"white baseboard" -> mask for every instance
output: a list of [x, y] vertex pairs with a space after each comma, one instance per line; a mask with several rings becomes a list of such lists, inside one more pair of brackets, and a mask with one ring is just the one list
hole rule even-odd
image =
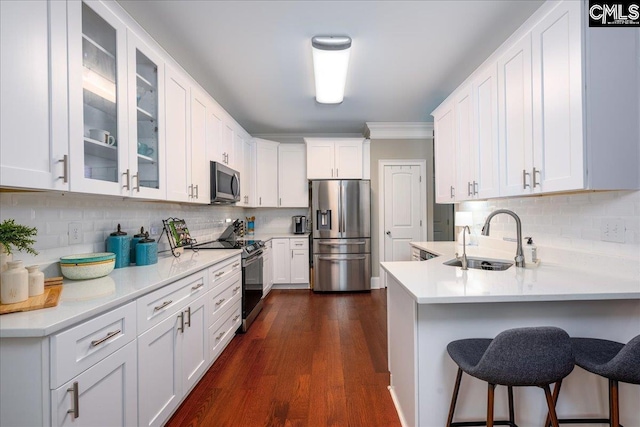
[[371, 280], [371, 289], [379, 289], [381, 288], [380, 283], [380, 278], [378, 277], [372, 277]]
[[388, 389], [390, 393], [396, 410], [402, 427], [408, 427], [406, 420], [398, 402], [397, 396], [396, 396], [395, 392], [394, 387], [390, 385]]

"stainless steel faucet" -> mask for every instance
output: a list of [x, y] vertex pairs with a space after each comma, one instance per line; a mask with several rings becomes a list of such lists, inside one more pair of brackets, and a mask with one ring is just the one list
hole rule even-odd
[[464, 270], [468, 270], [468, 262], [466, 254], [466, 235], [465, 231], [467, 231], [469, 235], [471, 234], [469, 226], [464, 226], [462, 231], [463, 239], [463, 253], [462, 257], [458, 257], [456, 252], [456, 258], [460, 260], [461, 262], [461, 269]]
[[492, 218], [498, 214], [507, 214], [513, 217], [516, 223], [517, 231], [517, 248], [516, 252], [515, 261], [516, 267], [524, 267], [525, 265], [522, 243], [522, 234], [521, 221], [517, 214], [512, 211], [504, 209], [499, 209], [489, 214], [483, 226], [481, 234], [485, 236], [489, 236], [490, 230], [490, 222]]

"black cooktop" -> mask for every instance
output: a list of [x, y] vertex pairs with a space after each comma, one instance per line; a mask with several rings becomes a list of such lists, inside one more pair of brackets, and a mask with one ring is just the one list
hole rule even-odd
[[222, 240], [223, 241], [218, 240], [216, 241], [206, 242], [194, 246], [194, 248], [199, 249], [243, 249], [243, 253], [250, 254], [264, 247], [264, 243], [260, 240], [238, 240], [234, 241]]

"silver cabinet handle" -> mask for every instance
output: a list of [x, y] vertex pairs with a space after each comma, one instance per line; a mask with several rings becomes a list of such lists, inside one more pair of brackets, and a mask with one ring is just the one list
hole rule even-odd
[[139, 171], [138, 173], [132, 176], [132, 181], [134, 177], [136, 180], [136, 185], [133, 189], [137, 191], [139, 194], [140, 190], [140, 184]]
[[532, 181], [533, 187], [534, 188], [536, 188], [536, 186], [540, 186], [540, 183], [536, 181], [536, 174], [540, 175], [540, 170], [539, 170], [534, 167], [533, 168], [532, 175], [533, 183]]
[[240, 266], [240, 263], [236, 263], [234, 264], [233, 264], [232, 268], [236, 268], [236, 267]]
[[339, 170], [340, 169], [336, 168], [336, 177], [339, 177]]
[[259, 205], [262, 205], [261, 197], [259, 197]]
[[474, 179], [473, 184], [473, 194], [476, 195], [478, 194], [478, 184]]
[[226, 299], [224, 298], [222, 298], [214, 304], [217, 306], [218, 306], [222, 304]]
[[73, 407], [66, 412], [71, 415], [74, 420], [75, 419], [79, 417], [79, 386], [77, 381], [75, 381], [71, 387], [66, 390], [71, 393], [72, 393]]
[[282, 205], [282, 201], [280, 197], [279, 199], [279, 205], [281, 206]]
[[240, 318], [240, 314], [239, 314], [235, 316], [232, 321], [235, 322]]
[[195, 188], [195, 198], [198, 199], [199, 197], [199, 193], [198, 186], [196, 183]]
[[180, 331], [182, 333], [184, 333], [184, 328], [185, 324], [184, 317], [184, 312], [180, 312], [180, 313], [178, 316], [179, 319], [180, 317], [180, 326], [178, 327], [178, 331]]
[[159, 306], [154, 307], [154, 312], [157, 311], [158, 311], [168, 306], [169, 305], [174, 301], [171, 300], [169, 300], [164, 302]]
[[191, 309], [189, 306], [186, 311], [187, 315], [187, 320], [185, 321], [185, 325], [189, 327], [191, 327]]
[[222, 332], [214, 339], [217, 341], [221, 339], [225, 334], [224, 330], [223, 332]]
[[531, 185], [527, 184], [527, 180], [526, 178], [529, 174], [529, 172], [528, 174], [524, 168], [523, 171], [522, 175], [523, 185], [523, 189], [525, 189]]
[[197, 285], [192, 287], [191, 289], [194, 290], [194, 291], [199, 289], [203, 287], [204, 285], [204, 283], [200, 283]]
[[112, 332], [108, 332], [106, 336], [102, 338], [97, 340], [91, 341], [91, 347], [95, 347], [105, 342], [111, 338], [121, 333], [121, 330], [117, 330]]
[[123, 184], [123, 188], [125, 188], [128, 190], [130, 190], [130, 170], [128, 169], [121, 175], [126, 176], [126, 180], [124, 186]]
[[452, 198], [452, 200], [455, 196], [455, 188], [452, 186], [450, 186], [450, 198]]
[[333, 177], [333, 167], [331, 170], [331, 177]]
[[215, 278], [217, 278], [225, 274], [225, 273], [226, 272], [222, 271], [220, 272], [216, 274], [215, 273]]
[[193, 198], [193, 186], [192, 184], [188, 186], [188, 196], [189, 198]]
[[63, 163], [63, 175], [58, 177], [59, 179], [63, 179], [63, 183], [68, 183], [68, 155], [64, 154], [62, 159], [57, 162], [59, 163]]
[[468, 196], [472, 196], [473, 192], [472, 194], [472, 183], [470, 182], [468, 182]]
[[238, 286], [234, 288], [232, 292], [234, 293], [238, 291], [238, 290], [242, 287]]

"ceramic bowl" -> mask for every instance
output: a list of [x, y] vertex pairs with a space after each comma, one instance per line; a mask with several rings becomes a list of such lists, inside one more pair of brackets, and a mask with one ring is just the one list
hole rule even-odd
[[92, 263], [111, 260], [115, 260], [115, 253], [111, 252], [101, 252], [99, 253], [94, 253], [78, 254], [65, 256], [60, 258], [60, 264], [79, 264]]
[[60, 266], [62, 274], [66, 278], [74, 280], [84, 280], [97, 278], [105, 276], [112, 272], [115, 266], [115, 258], [113, 259], [99, 262], [79, 263], [72, 264], [68, 263], [61, 263]]

